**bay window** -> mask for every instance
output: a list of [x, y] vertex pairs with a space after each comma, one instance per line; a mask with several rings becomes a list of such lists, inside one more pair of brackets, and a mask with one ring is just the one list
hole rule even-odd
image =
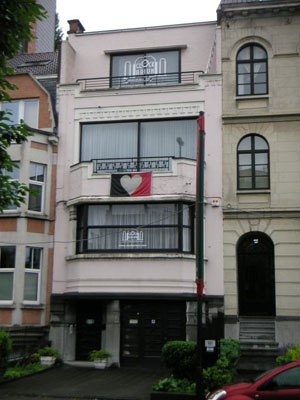
[[38, 302], [39, 300], [40, 273], [41, 272], [42, 248], [26, 247], [25, 260], [25, 271], [24, 294], [24, 302]]
[[193, 252], [193, 208], [190, 204], [180, 203], [142, 203], [132, 204], [107, 204], [83, 205], [78, 207], [77, 226], [77, 253], [112, 251], [148, 251], [185, 252], [189, 253]]
[[0, 246], [0, 301], [7, 302], [13, 301], [13, 283], [15, 263], [15, 259], [16, 247], [14, 246]]

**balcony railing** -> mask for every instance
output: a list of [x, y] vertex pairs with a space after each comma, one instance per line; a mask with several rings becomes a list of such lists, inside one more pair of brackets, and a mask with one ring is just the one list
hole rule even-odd
[[203, 71], [189, 71], [187, 72], [181, 72], [161, 74], [142, 75], [120, 76], [109, 77], [87, 78], [78, 79], [77, 82], [82, 82], [83, 90], [104, 89], [112, 89], [131, 88], [148, 86], [153, 87], [153, 86], [168, 85], [180, 85], [197, 83], [198, 77], [204, 73]]
[[93, 172], [96, 173], [131, 172], [154, 171], [169, 171], [171, 167], [171, 157], [142, 157], [140, 158], [125, 158], [103, 159], [93, 159]]

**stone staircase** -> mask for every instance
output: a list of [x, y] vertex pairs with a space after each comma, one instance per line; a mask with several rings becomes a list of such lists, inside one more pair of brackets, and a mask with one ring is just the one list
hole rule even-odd
[[278, 343], [276, 342], [275, 331], [275, 319], [270, 317], [240, 317], [240, 331], [239, 336], [241, 351], [241, 358], [239, 364], [238, 369], [243, 370], [251, 370], [263, 371], [274, 367], [276, 364], [275, 360], [278, 354]]

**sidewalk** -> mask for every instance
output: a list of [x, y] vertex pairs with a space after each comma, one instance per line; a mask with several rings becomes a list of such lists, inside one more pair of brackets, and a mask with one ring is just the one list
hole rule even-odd
[[10, 400], [20, 400], [32, 398], [36, 400], [40, 399], [44, 400], [54, 398], [57, 400], [68, 399], [91, 399], [96, 400], [100, 399], [125, 400], [150, 400], [151, 385], [168, 374], [158, 369], [144, 368], [121, 368], [101, 370], [64, 365], [58, 368], [54, 368], [40, 374], [0, 385], [0, 398]]

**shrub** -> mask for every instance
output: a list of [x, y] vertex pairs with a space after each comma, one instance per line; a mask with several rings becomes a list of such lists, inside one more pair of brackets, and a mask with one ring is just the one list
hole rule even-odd
[[193, 380], [195, 376], [197, 361], [196, 342], [172, 341], [165, 344], [162, 349], [162, 358], [165, 365], [171, 372], [174, 378], [183, 379]]
[[89, 359], [92, 361], [99, 359], [100, 360], [104, 360], [109, 358], [113, 355], [106, 350], [102, 349], [99, 350], [92, 350], [89, 354]]
[[171, 377], [162, 379], [157, 383], [152, 386], [152, 390], [155, 391], [171, 392], [182, 393], [195, 393], [196, 385], [197, 384], [193, 383], [186, 379], [177, 379], [172, 376]]
[[238, 340], [235, 340], [230, 338], [228, 339], [221, 339], [220, 342], [220, 358], [224, 357], [228, 360], [229, 366], [228, 366], [231, 370], [235, 371], [239, 360], [240, 358], [240, 345]]
[[276, 360], [276, 362], [280, 365], [282, 365], [293, 361], [300, 360], [300, 346], [298, 345], [291, 345], [291, 346], [287, 348], [286, 352], [282, 355], [277, 357]]
[[229, 361], [224, 357], [219, 358], [214, 366], [204, 369], [203, 370], [203, 384], [206, 392], [209, 392], [213, 390], [226, 384], [232, 383], [233, 379], [233, 375], [229, 367]]
[[53, 347], [47, 346], [43, 348], [41, 348], [38, 352], [39, 356], [46, 356], [55, 357], [59, 357], [59, 351]]
[[31, 364], [23, 365], [17, 364], [16, 366], [8, 368], [5, 372], [3, 377], [6, 379], [14, 379], [31, 374], [41, 371], [45, 369], [45, 367], [40, 365], [39, 363], [29, 363]]
[[2, 330], [0, 332], [0, 375], [2, 375], [6, 369], [7, 368], [8, 360], [9, 355], [12, 349], [12, 343], [9, 335], [6, 331]]

